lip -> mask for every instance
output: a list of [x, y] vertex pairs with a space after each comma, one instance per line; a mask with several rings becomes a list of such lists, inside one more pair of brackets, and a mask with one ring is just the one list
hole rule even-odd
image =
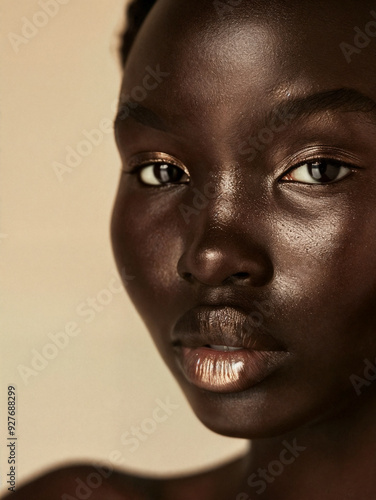
[[[233, 307], [225, 306], [210, 307], [204, 306], [199, 306], [185, 313], [177, 322], [172, 333], [172, 343], [176, 352], [178, 365], [189, 382], [198, 387], [207, 391], [225, 393], [240, 392], [248, 389], [259, 383], [282, 366], [286, 358], [289, 354], [283, 345], [269, 334], [262, 331], [265, 327], [260, 323], [256, 326], [251, 316]], [[226, 346], [237, 349], [225, 350]]]

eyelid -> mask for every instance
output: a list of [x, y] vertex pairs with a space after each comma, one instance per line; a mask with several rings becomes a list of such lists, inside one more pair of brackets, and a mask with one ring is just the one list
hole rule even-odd
[[133, 158], [128, 162], [128, 166], [131, 171], [136, 171], [145, 166], [155, 163], [167, 163], [175, 166], [182, 169], [190, 179], [190, 174], [188, 170], [185, 165], [173, 156], [165, 153], [157, 152], [155, 153], [142, 153]]
[[317, 143], [303, 148], [293, 154], [289, 155], [283, 160], [278, 163], [278, 169], [281, 173], [280, 177], [283, 177], [286, 173], [307, 163], [312, 163], [318, 161], [330, 161], [340, 163], [344, 166], [355, 168], [361, 168], [362, 159], [357, 155], [347, 150], [337, 146]]

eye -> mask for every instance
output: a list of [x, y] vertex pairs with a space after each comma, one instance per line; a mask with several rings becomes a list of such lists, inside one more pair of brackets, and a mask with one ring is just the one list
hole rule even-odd
[[182, 183], [186, 183], [189, 181], [189, 177], [185, 171], [181, 168], [175, 165], [166, 163], [161, 163], [157, 162], [141, 166], [138, 170], [139, 179], [145, 184], [150, 185], [161, 185]]
[[354, 169], [354, 167], [346, 165], [336, 160], [331, 160], [321, 159], [302, 164], [299, 166], [292, 169], [282, 177], [281, 181], [293, 181], [308, 184], [326, 184], [338, 181], [350, 175]]
[[188, 172], [184, 169], [172, 163], [161, 161], [152, 161], [136, 166], [129, 174], [137, 174], [139, 181], [150, 186], [160, 186], [174, 184], [181, 184], [188, 183], [190, 179]]

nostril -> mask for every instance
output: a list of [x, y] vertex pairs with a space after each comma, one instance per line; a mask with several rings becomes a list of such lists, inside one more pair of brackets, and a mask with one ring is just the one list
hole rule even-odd
[[187, 272], [183, 272], [181, 275], [181, 277], [185, 280], [189, 282], [192, 282], [193, 281], [193, 277], [192, 273]]
[[250, 278], [250, 274], [246, 272], [237, 272], [239, 273], [235, 273], [229, 276], [225, 279], [224, 284], [227, 283], [231, 283], [235, 284], [240, 282], [244, 282]]
[[239, 279], [246, 279], [250, 276], [249, 273], [245, 272], [239, 272], [234, 274], [231, 276]]

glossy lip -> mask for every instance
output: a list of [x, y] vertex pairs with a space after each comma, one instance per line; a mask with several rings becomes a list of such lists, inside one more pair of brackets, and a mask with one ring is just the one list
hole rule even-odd
[[[189, 382], [202, 389], [213, 392], [229, 393], [244, 391], [259, 383], [281, 366], [289, 354], [284, 347], [275, 338], [268, 334], [260, 332], [261, 326], [252, 325], [252, 317], [233, 307], [225, 306], [212, 307], [200, 306], [185, 313], [177, 322], [172, 333], [172, 341], [177, 357], [178, 365]], [[225, 346], [241, 348], [235, 351], [226, 351], [214, 349], [209, 346]]]

